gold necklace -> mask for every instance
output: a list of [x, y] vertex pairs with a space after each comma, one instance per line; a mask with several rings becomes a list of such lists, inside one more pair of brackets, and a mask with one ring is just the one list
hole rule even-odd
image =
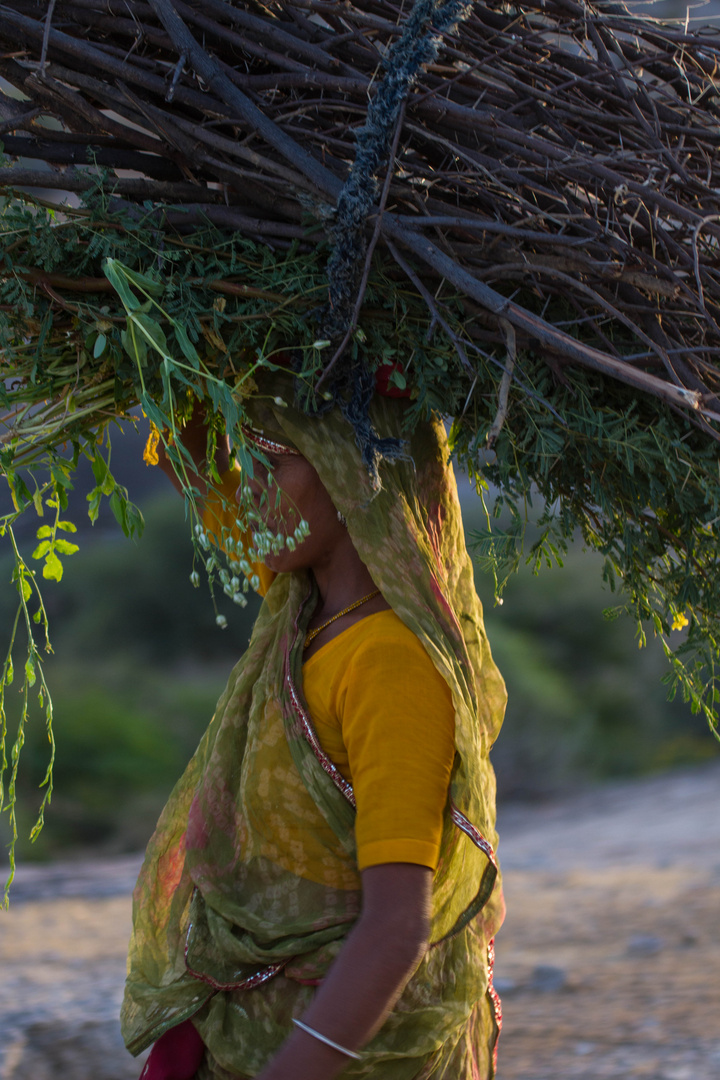
[[380, 590], [377, 589], [360, 599], [354, 602], [350, 605], [340, 611], [318, 627], [308, 631], [305, 639], [303, 649], [307, 648], [312, 641], [326, 628], [332, 623], [344, 615], [356, 609], [376, 596], [380, 594]]

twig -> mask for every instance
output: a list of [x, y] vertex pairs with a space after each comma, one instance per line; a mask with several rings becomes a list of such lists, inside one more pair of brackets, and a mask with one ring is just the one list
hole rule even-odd
[[476, 379], [477, 373], [468, 358], [463, 344], [439, 311], [432, 295], [409, 264], [402, 257], [392, 242], [386, 239], [385, 243], [394, 259], [413, 284], [423, 299], [431, 314], [434, 322], [440, 325], [452, 342], [462, 365], [469, 374]]
[[53, 14], [56, 2], [56, 0], [49, 0], [48, 8], [45, 20], [45, 26], [42, 43], [39, 70], [39, 74], [41, 78], [45, 75], [45, 70], [48, 46]]
[[27, 125], [39, 115], [43, 111], [37, 107], [25, 112], [9, 118], [0, 122], [0, 135], [14, 131]]
[[171, 84], [165, 96], [165, 102], [171, 103], [174, 97], [176, 88], [185, 66], [188, 56], [187, 51], [182, 51], [175, 67]]
[[506, 364], [501, 380], [498, 393], [498, 405], [497, 412], [487, 436], [487, 449], [493, 449], [505, 422], [508, 406], [509, 392], [516, 361], [516, 336], [514, 326], [507, 320], [501, 317], [499, 324], [506, 344]]
[[675, 386], [657, 377], [638, 371], [575, 339], [481, 283], [424, 237], [419, 237], [410, 230], [403, 231], [386, 221], [385, 228], [391, 236], [414, 252], [421, 259], [467, 295], [496, 315], [501, 316], [542, 344], [570, 360], [599, 371], [629, 385], [634, 386], [666, 401], [688, 408], [701, 410], [701, 393]]
[[702, 279], [700, 271], [698, 247], [698, 239], [701, 231], [705, 224], [712, 220], [720, 221], [720, 214], [714, 214], [704, 218], [694, 227], [692, 238], [692, 245], [694, 269], [695, 276], [698, 292], [698, 296], [701, 309], [707, 314]]

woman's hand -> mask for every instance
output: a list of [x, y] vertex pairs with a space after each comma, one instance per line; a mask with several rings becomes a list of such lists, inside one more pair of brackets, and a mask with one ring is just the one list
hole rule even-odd
[[[305, 1014], [297, 1019], [348, 1050], [359, 1051], [381, 1027], [426, 951], [429, 932], [432, 870], [415, 864], [393, 863], [368, 868], [362, 872], [363, 902], [362, 911], [341, 952]], [[349, 1058], [297, 1028], [256, 1080], [333, 1080], [349, 1062]]]

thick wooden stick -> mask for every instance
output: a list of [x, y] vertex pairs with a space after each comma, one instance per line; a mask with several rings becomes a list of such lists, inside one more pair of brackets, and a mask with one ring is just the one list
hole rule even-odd
[[342, 188], [342, 181], [324, 167], [270, 120], [220, 71], [219, 67], [197, 43], [169, 0], [149, 0], [150, 5], [164, 26], [179, 52], [186, 52], [195, 70], [207, 84], [224, 102], [232, 107], [238, 117], [312, 181], [325, 194], [336, 198]]

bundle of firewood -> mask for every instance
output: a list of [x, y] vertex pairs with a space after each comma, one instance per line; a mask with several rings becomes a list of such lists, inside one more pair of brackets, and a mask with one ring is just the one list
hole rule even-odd
[[[538, 344], [550, 362], [586, 365], [700, 415], [717, 411], [715, 370], [718, 352], [720, 200], [717, 127], [720, 104], [716, 82], [720, 35], [710, 30], [694, 33], [631, 16], [623, 7], [553, 0], [516, 7], [502, 3], [417, 3], [412, 24], [405, 6], [386, 0], [362, 4], [301, 0], [271, 3], [96, 0], [13, 0], [0, 6], [0, 74], [19, 94], [0, 98], [6, 163], [0, 174], [4, 189], [81, 194], [95, 187], [98, 175], [115, 203], [162, 206], [162, 227], [178, 229], [209, 223], [281, 250], [296, 240], [305, 249], [351, 236], [358, 258], [335, 285], [339, 309], [330, 334], [336, 347], [355, 322], [366, 254], [374, 239], [401, 270], [397, 287], [435, 291], [441, 280], [463, 297], [467, 313], [474, 315], [473, 340], [489, 348], [506, 337], [503, 322], [515, 328], [518, 346]], [[74, 293], [65, 281], [56, 293]]]

